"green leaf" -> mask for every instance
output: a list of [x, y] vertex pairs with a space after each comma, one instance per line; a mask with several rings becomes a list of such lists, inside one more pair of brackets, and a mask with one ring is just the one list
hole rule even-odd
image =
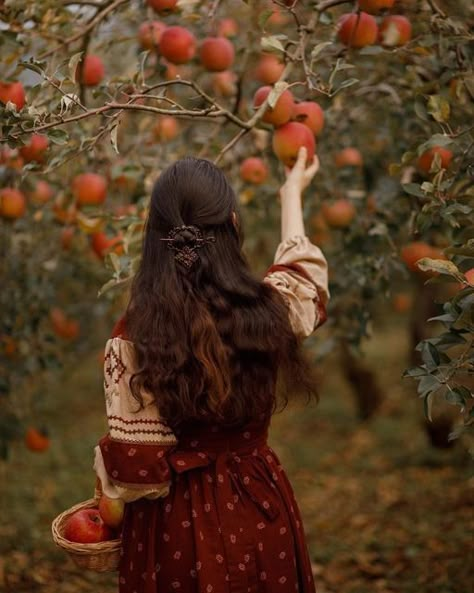
[[76, 78], [76, 73], [78, 65], [82, 58], [84, 52], [82, 51], [73, 55], [70, 59], [68, 63], [68, 67], [70, 75], [71, 80], [75, 82]]
[[440, 357], [438, 352], [436, 348], [430, 342], [424, 341], [421, 346], [421, 353], [423, 361], [426, 364], [428, 368], [434, 368], [440, 364]]
[[467, 341], [461, 334], [452, 332], [448, 332], [438, 337], [433, 339], [433, 343], [435, 344], [438, 349], [448, 349], [454, 346], [460, 345], [461, 344], [465, 344]]
[[421, 119], [425, 121], [429, 120], [424, 98], [422, 95], [418, 95], [415, 97], [414, 108], [415, 112], [417, 116]]
[[353, 78], [349, 78], [342, 82], [338, 87], [332, 94], [333, 95], [344, 88], [346, 88], [355, 84], [359, 82], [359, 79]]
[[273, 87], [268, 96], [268, 104], [271, 108], [275, 107], [276, 103], [281, 95], [288, 87], [288, 83], [285, 81], [280, 81], [275, 83]]
[[46, 65], [45, 62], [40, 62], [31, 58], [31, 60], [27, 62], [25, 61], [21, 61], [19, 65], [26, 69], [28, 69], [32, 71], [41, 75], [43, 75], [44, 71]]
[[69, 140], [69, 136], [66, 131], [58, 128], [51, 128], [46, 131], [46, 134], [48, 137], [54, 144], [61, 145], [67, 144], [68, 140]]
[[333, 42], [327, 41], [319, 43], [312, 49], [311, 53], [310, 58], [312, 62], [314, 62], [325, 48], [333, 44], [331, 43]]
[[429, 392], [424, 398], [424, 413], [427, 419], [431, 422], [432, 422], [432, 408], [433, 400], [435, 393], [436, 392]]
[[467, 402], [472, 398], [472, 394], [470, 390], [463, 386], [458, 386], [448, 389], [444, 396], [447, 402], [454, 405], [458, 405], [464, 408]]
[[286, 35], [272, 35], [274, 36], [269, 36], [261, 38], [261, 46], [264, 51], [275, 53], [284, 53], [285, 49], [280, 39], [287, 39]]
[[119, 154], [119, 151], [117, 143], [117, 138], [119, 126], [119, 122], [117, 122], [113, 127], [111, 130], [110, 135], [111, 143], [116, 153]]
[[427, 141], [417, 147], [417, 154], [420, 155], [424, 152], [430, 148], [434, 146], [441, 146], [445, 147], [453, 143], [453, 139], [447, 135], [441, 134], [435, 134], [430, 137]]
[[444, 122], [448, 121], [450, 114], [450, 106], [448, 101], [443, 97], [439, 95], [431, 95], [428, 100], [427, 110], [437, 122]]
[[454, 263], [448, 260], [441, 260], [429, 258], [423, 258], [418, 260], [416, 264], [419, 269], [423, 271], [432, 271], [452, 276], [461, 282], [463, 278], [463, 275]]
[[402, 187], [405, 192], [411, 195], [418, 197], [425, 197], [425, 195], [421, 188], [419, 184], [415, 183], [404, 183], [406, 184], [402, 184]]

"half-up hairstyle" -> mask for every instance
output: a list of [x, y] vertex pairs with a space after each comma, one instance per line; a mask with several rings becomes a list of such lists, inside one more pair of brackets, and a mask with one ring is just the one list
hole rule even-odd
[[[137, 352], [138, 371], [131, 379], [131, 390], [138, 402], [143, 406], [142, 389], [152, 393], [164, 419], [174, 428], [187, 421], [210, 420], [229, 425], [238, 425], [261, 418], [277, 408], [275, 390], [278, 369], [294, 391], [304, 392], [310, 397], [316, 393], [314, 376], [291, 329], [286, 304], [274, 288], [254, 278], [241, 251], [242, 234], [233, 221], [234, 212], [238, 215], [237, 199], [223, 172], [209, 161], [188, 157], [175, 162], [160, 175], [153, 189], [144, 233], [141, 263], [133, 282], [130, 301], [125, 316], [126, 331]], [[191, 265], [185, 265], [179, 255], [186, 246], [198, 256]], [[170, 247], [169, 239], [177, 239]], [[185, 227], [197, 227], [197, 232]]]

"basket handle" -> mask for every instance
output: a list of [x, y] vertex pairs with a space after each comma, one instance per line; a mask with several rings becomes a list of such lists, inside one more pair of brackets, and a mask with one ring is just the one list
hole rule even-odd
[[100, 479], [97, 475], [96, 477], [96, 481], [94, 493], [94, 499], [97, 503], [101, 497], [103, 493], [103, 491], [102, 484]]

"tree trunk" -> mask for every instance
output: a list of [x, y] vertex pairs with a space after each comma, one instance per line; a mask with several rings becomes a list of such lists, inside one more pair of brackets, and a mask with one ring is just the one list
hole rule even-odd
[[341, 345], [341, 356], [343, 373], [355, 396], [359, 418], [363, 421], [370, 419], [374, 414], [383, 400], [383, 394], [378, 382], [375, 374], [367, 365], [362, 362], [361, 358], [354, 355], [348, 343], [342, 340]]
[[[427, 320], [431, 317], [436, 316], [439, 312], [438, 307], [435, 302], [436, 294], [436, 289], [434, 284], [424, 284], [422, 280], [416, 279], [416, 285], [414, 303], [410, 325], [410, 350], [409, 357], [410, 361], [413, 366], [421, 364], [421, 357], [420, 352], [415, 349], [419, 342], [430, 337], [429, 327]], [[432, 446], [438, 448], [445, 449], [453, 447], [454, 441], [449, 441], [448, 437], [453, 428], [453, 417], [447, 413], [441, 413], [433, 416], [431, 423], [428, 419], [424, 418], [424, 425], [426, 433]]]

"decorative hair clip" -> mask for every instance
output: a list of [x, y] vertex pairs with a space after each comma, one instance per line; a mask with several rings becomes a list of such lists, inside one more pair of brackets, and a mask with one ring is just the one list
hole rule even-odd
[[171, 229], [166, 238], [160, 238], [161, 241], [167, 242], [169, 248], [175, 252], [174, 259], [188, 270], [192, 267], [199, 258], [199, 256], [196, 251], [208, 243], [215, 242], [215, 237], [211, 235], [204, 236], [200, 228], [193, 225], [181, 225]]

